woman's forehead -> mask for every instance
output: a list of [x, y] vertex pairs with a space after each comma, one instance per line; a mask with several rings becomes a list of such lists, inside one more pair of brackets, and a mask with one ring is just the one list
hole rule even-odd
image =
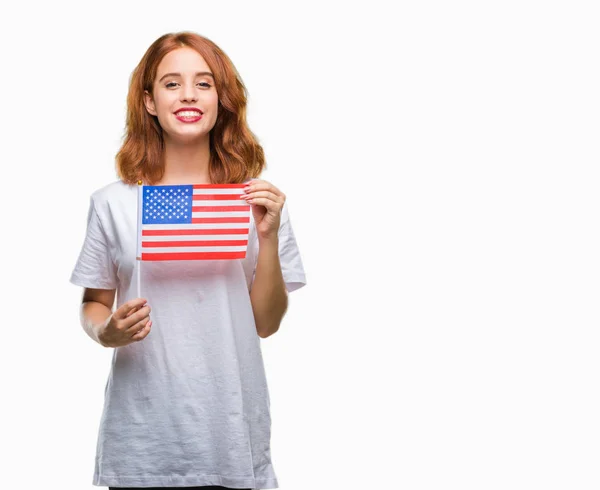
[[161, 70], [164, 74], [168, 71], [178, 72], [184, 75], [192, 74], [195, 72], [211, 72], [210, 68], [202, 56], [195, 50], [186, 47], [177, 49], [164, 56], [158, 66], [158, 75], [161, 76]]

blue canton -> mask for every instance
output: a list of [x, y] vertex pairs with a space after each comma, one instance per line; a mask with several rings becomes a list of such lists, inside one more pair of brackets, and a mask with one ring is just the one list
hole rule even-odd
[[162, 185], [160, 186], [144, 186], [143, 199], [143, 209], [142, 224], [179, 224], [192, 222], [192, 207], [193, 185]]

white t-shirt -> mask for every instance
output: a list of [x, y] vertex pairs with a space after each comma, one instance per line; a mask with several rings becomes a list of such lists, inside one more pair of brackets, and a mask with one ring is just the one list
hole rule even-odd
[[[117, 307], [137, 296], [137, 268], [140, 264], [141, 294], [151, 308], [152, 328], [145, 339], [114, 349], [111, 368], [106, 385], [104, 406], [99, 428], [93, 486], [143, 487], [219, 485], [234, 488], [268, 489], [279, 488], [270, 453], [270, 402], [260, 345], [249, 295], [257, 262], [258, 241], [252, 212], [246, 258], [233, 260], [162, 261], [136, 261], [137, 185], [128, 185], [119, 180], [95, 191], [91, 196], [85, 240], [70, 279], [73, 284], [88, 288], [117, 289]], [[288, 293], [306, 285], [305, 273], [285, 202], [279, 232], [279, 255], [284, 280]]]

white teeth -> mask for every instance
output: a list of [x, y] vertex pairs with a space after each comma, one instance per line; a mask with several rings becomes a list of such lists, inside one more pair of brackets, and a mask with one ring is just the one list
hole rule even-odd
[[200, 112], [194, 111], [181, 111], [177, 113], [178, 116], [183, 117], [196, 117], [201, 115]]

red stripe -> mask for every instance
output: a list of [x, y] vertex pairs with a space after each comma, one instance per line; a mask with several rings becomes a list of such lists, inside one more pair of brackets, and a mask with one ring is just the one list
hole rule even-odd
[[195, 194], [191, 197], [193, 201], [200, 200], [240, 200], [240, 202], [245, 202], [240, 199], [241, 194]]
[[192, 224], [203, 223], [249, 223], [251, 218], [247, 217], [226, 217], [222, 218], [210, 217], [204, 218], [192, 218]]
[[242, 188], [246, 187], [247, 184], [241, 183], [243, 184], [195, 184], [193, 185], [193, 189], [217, 188]]
[[223, 228], [219, 229], [188, 229], [190, 230], [182, 229], [142, 229], [142, 236], [159, 236], [182, 235], [224, 235], [245, 234], [249, 233], [249, 228], [242, 228], [228, 229]]
[[153, 247], [181, 247], [204, 246], [242, 246], [248, 244], [248, 240], [213, 240], [187, 241], [160, 241], [142, 242], [142, 248]]
[[150, 261], [175, 260], [208, 260], [231, 259], [245, 258], [247, 252], [197, 252], [175, 253], [142, 253], [141, 260]]
[[224, 206], [192, 206], [192, 212], [224, 212], [249, 211], [250, 206], [245, 204], [240, 205]]

